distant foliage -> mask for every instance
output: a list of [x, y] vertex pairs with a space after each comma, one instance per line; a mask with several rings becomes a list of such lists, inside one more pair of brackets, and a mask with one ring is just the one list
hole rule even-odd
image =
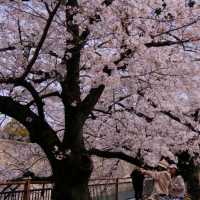
[[23, 137], [27, 137], [29, 134], [28, 130], [21, 124], [17, 121], [13, 119], [11, 121], [7, 123], [3, 129], [3, 133], [4, 132], [8, 134], [12, 137], [13, 135], [13, 137], [18, 136]]

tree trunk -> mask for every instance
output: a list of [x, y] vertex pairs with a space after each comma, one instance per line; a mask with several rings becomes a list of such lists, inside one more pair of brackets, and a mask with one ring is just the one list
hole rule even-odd
[[179, 170], [181, 175], [182, 175], [186, 183], [187, 189], [188, 194], [191, 196], [192, 200], [200, 200], [200, 193], [199, 187], [200, 189], [199, 176], [199, 167], [194, 164], [194, 160], [193, 159], [188, 152], [182, 152], [182, 153], [178, 155], [179, 160], [178, 167]]
[[72, 185], [68, 185], [70, 184], [65, 183], [61, 180], [60, 179], [60, 183], [55, 183], [55, 185], [52, 196], [52, 200], [89, 200], [89, 192], [88, 188], [87, 183], [83, 184], [84, 183], [79, 184], [79, 183]]
[[89, 200], [90, 198], [88, 186], [89, 179], [92, 171], [92, 162], [89, 156], [85, 155], [78, 156], [76, 155], [70, 155], [69, 157], [63, 160], [57, 162], [53, 167], [53, 172], [54, 180], [55, 182], [52, 196], [52, 200]]
[[187, 190], [190, 195], [192, 199], [193, 200], [193, 199], [196, 200], [200, 200], [200, 189], [199, 189], [200, 187], [199, 182], [198, 171], [196, 170], [189, 171], [189, 169], [187, 175], [188, 177], [186, 181], [187, 185]]
[[193, 166], [193, 167], [191, 166], [185, 169], [187, 170], [186, 174], [184, 174], [187, 187], [188, 194], [190, 195], [192, 199], [199, 200], [200, 200], [200, 192], [199, 185], [200, 187], [199, 180], [199, 169], [198, 171], [197, 167]]

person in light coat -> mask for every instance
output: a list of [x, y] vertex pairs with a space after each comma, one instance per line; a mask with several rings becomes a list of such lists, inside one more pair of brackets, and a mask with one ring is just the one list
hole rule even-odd
[[170, 199], [173, 200], [183, 200], [185, 195], [185, 184], [183, 179], [182, 176], [177, 174], [177, 165], [173, 164], [169, 166], [169, 171], [171, 175], [172, 179], [172, 180], [169, 191]]
[[171, 176], [169, 172], [167, 170], [169, 165], [167, 161], [165, 160], [161, 160], [158, 165], [158, 170], [154, 171], [141, 169], [142, 174], [152, 177], [154, 181], [154, 187], [153, 192], [148, 199], [149, 200], [169, 200], [169, 189], [171, 182]]

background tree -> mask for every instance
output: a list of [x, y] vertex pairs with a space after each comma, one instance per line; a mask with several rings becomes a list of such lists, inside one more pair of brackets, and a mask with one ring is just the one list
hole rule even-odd
[[190, 157], [192, 156], [187, 152], [182, 152], [178, 155], [179, 159], [179, 163], [178, 165], [180, 174], [182, 175], [185, 180], [187, 180], [188, 187], [187, 188], [189, 194], [195, 199], [199, 199], [199, 168], [195, 163], [195, 159]]
[[27, 141], [28, 139], [29, 133], [27, 129], [21, 124], [17, 121], [13, 119], [10, 122], [6, 123], [6, 124], [3, 129], [2, 132], [6, 133], [8, 139], [20, 140], [24, 141], [23, 140]]
[[1, 17], [0, 82], [1, 86], [0, 107], [0, 112], [17, 120], [29, 131], [31, 141], [41, 146], [50, 163], [55, 183], [54, 199], [64, 200], [69, 199], [88, 199], [88, 182], [93, 167], [90, 156], [95, 155], [107, 158], [115, 158], [124, 160], [139, 166], [143, 161], [156, 163], [161, 155], [169, 151], [176, 152], [188, 150], [191, 156], [195, 155], [196, 162], [199, 163], [199, 97], [198, 93], [199, 77], [198, 59], [199, 31], [199, 4], [180, 0], [176, 1], [168, 0], [164, 1], [156, 0], [143, 1], [97, 0], [42, 1], [38, 0], [33, 2], [1, 2]]

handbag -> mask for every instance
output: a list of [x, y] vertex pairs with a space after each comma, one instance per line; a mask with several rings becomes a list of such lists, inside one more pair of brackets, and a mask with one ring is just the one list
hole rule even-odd
[[189, 194], [187, 192], [184, 196], [184, 200], [192, 200]]

